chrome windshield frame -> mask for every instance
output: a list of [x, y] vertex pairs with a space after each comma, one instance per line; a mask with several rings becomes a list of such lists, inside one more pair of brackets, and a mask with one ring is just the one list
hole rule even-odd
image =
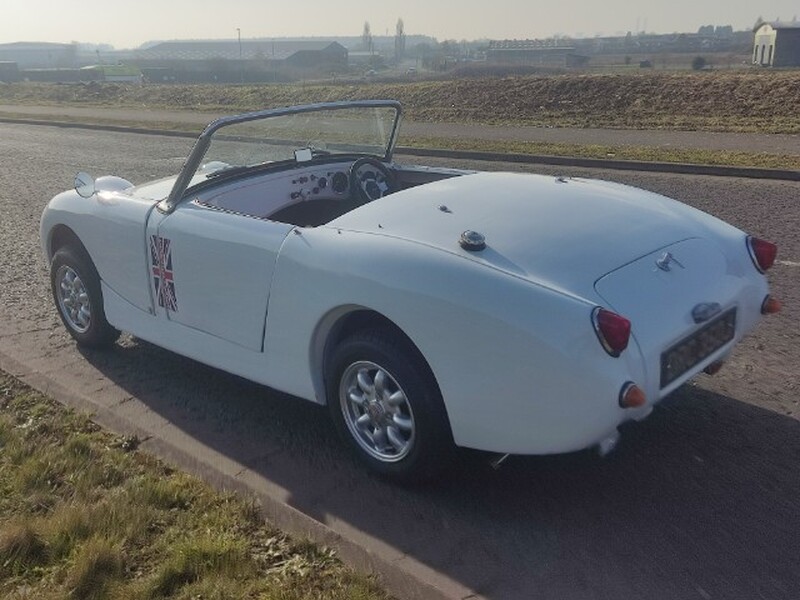
[[382, 157], [376, 156], [386, 162], [391, 161], [397, 137], [402, 114], [402, 108], [400, 102], [393, 100], [364, 100], [354, 101], [326, 102], [251, 112], [233, 116], [222, 117], [210, 123], [199, 136], [182, 168], [168, 197], [158, 204], [158, 210], [164, 213], [170, 213], [176, 209], [209, 148], [213, 134], [225, 126], [274, 117], [318, 111], [357, 108], [394, 108], [396, 112], [394, 122], [385, 153]]

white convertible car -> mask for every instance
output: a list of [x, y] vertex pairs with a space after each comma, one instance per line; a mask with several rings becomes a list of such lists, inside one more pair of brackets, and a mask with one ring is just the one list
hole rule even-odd
[[769, 296], [765, 272], [775, 260], [777, 247], [679, 202], [638, 189], [595, 180], [401, 166], [391, 160], [401, 109], [395, 101], [366, 101], [310, 105], [250, 113], [216, 120], [201, 133], [179, 176], [135, 186], [120, 177], [77, 175], [74, 188], [51, 199], [41, 219], [41, 243], [50, 268], [54, 301], [67, 330], [81, 345], [111, 344], [122, 331], [223, 370], [329, 407], [336, 429], [372, 470], [400, 481], [430, 477], [447, 464], [456, 445], [504, 454], [560, 453], [596, 446], [606, 453], [616, 444], [620, 423], [646, 417], [653, 405], [700, 371], [713, 372], [762, 315], [779, 309], [779, 302]]

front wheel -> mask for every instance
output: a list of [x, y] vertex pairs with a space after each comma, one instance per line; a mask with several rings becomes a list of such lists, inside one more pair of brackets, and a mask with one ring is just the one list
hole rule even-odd
[[90, 347], [100, 347], [109, 345], [117, 339], [120, 333], [107, 322], [104, 314], [100, 279], [92, 262], [84, 252], [71, 247], [63, 247], [56, 251], [51, 262], [51, 289], [58, 312], [68, 332], [79, 344]]
[[363, 463], [380, 475], [402, 482], [428, 481], [440, 472], [451, 459], [454, 447], [447, 417], [438, 387], [424, 360], [411, 345], [384, 330], [357, 333], [345, 340], [334, 351], [328, 375], [328, 405], [337, 430]]

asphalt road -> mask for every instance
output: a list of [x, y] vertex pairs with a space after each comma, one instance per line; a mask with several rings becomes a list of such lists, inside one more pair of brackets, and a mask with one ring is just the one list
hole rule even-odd
[[[357, 466], [335, 438], [324, 411], [128, 337], [109, 353], [79, 352], [63, 330], [53, 309], [38, 243], [38, 218], [49, 197], [69, 186], [76, 170], [123, 175], [135, 183], [176, 172], [189, 148], [191, 140], [0, 124], [0, 347], [57, 381], [80, 390], [155, 431], [171, 431], [175, 444], [195, 443], [199, 462], [209, 453], [240, 466], [242, 481], [266, 481], [290, 505], [367, 546], [423, 566], [422, 573], [480, 597], [499, 599], [800, 599], [800, 320], [800, 184], [794, 183], [619, 172], [556, 170], [559, 174], [584, 174], [622, 181], [667, 194], [719, 216], [755, 234], [779, 241], [781, 262], [770, 274], [775, 293], [788, 304], [782, 313], [766, 320], [739, 348], [722, 373], [683, 387], [642, 423], [625, 427], [621, 447], [604, 461], [589, 452], [553, 457], [514, 457], [496, 472], [486, 467], [482, 455], [465, 452], [451, 473], [437, 485], [409, 490], [376, 481]], [[465, 167], [521, 169], [517, 165], [460, 165]]]
[[[690, 131], [607, 129], [591, 128], [554, 128], [531, 126], [500, 126], [453, 123], [420, 123], [404, 119], [399, 144], [403, 145], [403, 137], [452, 138], [589, 145], [646, 147], [666, 149], [700, 149], [732, 152], [736, 151], [794, 155], [800, 154], [800, 134], [774, 134]], [[146, 108], [114, 108], [57, 106], [0, 105], [0, 116], [77, 120], [82, 122], [131, 123], [180, 123], [197, 128], [198, 132], [211, 120], [228, 113], [201, 113], [194, 111], [163, 110]]]

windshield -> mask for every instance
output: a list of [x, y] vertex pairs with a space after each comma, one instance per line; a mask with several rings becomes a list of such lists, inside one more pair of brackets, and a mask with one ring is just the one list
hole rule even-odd
[[220, 126], [211, 136], [209, 146], [196, 170], [192, 184], [229, 172], [278, 161], [295, 160], [295, 150], [312, 150], [304, 154], [313, 157], [332, 154], [366, 154], [382, 158], [389, 155], [397, 112], [396, 106], [350, 106], [346, 107], [319, 109], [266, 116], [239, 121], [231, 118], [231, 123]]

